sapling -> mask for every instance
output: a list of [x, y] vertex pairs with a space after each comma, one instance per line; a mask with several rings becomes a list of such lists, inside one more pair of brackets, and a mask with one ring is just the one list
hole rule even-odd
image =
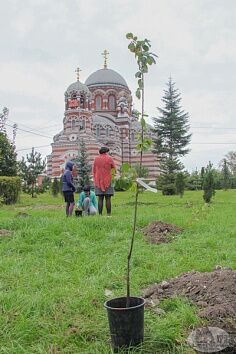
[[141, 133], [138, 137], [138, 142], [137, 149], [140, 153], [140, 160], [138, 168], [138, 178], [136, 178], [135, 185], [136, 189], [135, 196], [135, 204], [133, 225], [131, 241], [130, 247], [127, 259], [127, 298], [126, 307], [130, 307], [130, 265], [133, 248], [135, 233], [136, 229], [137, 215], [138, 198], [139, 192], [139, 185], [145, 185], [140, 177], [142, 173], [142, 168], [143, 152], [149, 149], [152, 143], [152, 139], [145, 137], [146, 123], [145, 118], [146, 116], [144, 108], [144, 76], [148, 71], [149, 66], [156, 63], [155, 58], [158, 56], [150, 51], [151, 45], [149, 39], [140, 40], [132, 33], [127, 33], [126, 37], [130, 42], [127, 48], [135, 55], [136, 63], [137, 61], [138, 70], [135, 75], [137, 79], [138, 87], [136, 91], [136, 97], [141, 100], [141, 113], [137, 113], [140, 117], [141, 129]]

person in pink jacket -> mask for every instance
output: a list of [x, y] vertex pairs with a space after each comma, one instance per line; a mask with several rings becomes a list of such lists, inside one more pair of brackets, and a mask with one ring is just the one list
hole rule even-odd
[[114, 193], [114, 189], [111, 185], [112, 175], [112, 170], [115, 169], [115, 165], [114, 161], [109, 154], [108, 156], [109, 148], [105, 147], [101, 147], [99, 151], [99, 155], [95, 158], [93, 166], [93, 176], [95, 189], [95, 193], [98, 197], [98, 211], [100, 215], [102, 215], [104, 198], [105, 196], [107, 215], [110, 216], [111, 214], [111, 197]]

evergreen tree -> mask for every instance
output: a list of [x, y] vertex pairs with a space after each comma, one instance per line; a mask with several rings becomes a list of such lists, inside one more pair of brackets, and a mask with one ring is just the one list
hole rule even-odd
[[72, 161], [75, 162], [78, 167], [78, 186], [79, 190], [83, 190], [82, 189], [85, 185], [89, 185], [91, 182], [90, 176], [91, 172], [91, 166], [88, 161], [88, 155], [86, 151], [86, 148], [85, 143], [83, 139], [81, 139], [77, 158]]
[[216, 195], [215, 194], [215, 187], [214, 172], [212, 168], [213, 165], [210, 161], [206, 169], [205, 170], [203, 185], [203, 191], [204, 189], [203, 198], [206, 203], [210, 203], [212, 196]]
[[182, 197], [183, 197], [185, 186], [185, 174], [182, 172], [178, 172], [176, 175], [175, 185], [176, 189], [176, 193]]
[[0, 132], [0, 176], [16, 176], [17, 174], [17, 162], [16, 160], [17, 154], [16, 154], [14, 145], [8, 140], [7, 136], [4, 132]]
[[153, 130], [156, 135], [153, 139], [154, 143], [154, 147], [153, 152], [157, 154], [160, 159], [160, 176], [157, 181], [159, 186], [162, 190], [163, 194], [176, 194], [175, 183], [175, 176], [177, 172], [182, 170], [183, 166], [180, 161], [179, 158], [187, 154], [190, 150], [186, 147], [190, 142], [191, 134], [188, 134], [189, 129], [188, 118], [189, 120], [189, 115], [183, 111], [180, 104], [181, 100], [181, 96], [179, 92], [175, 87], [175, 83], [170, 78], [167, 84], [167, 88], [164, 92], [163, 100], [164, 104], [164, 108], [157, 108], [160, 114], [158, 118], [153, 118], [154, 124], [154, 128]]
[[55, 177], [52, 184], [52, 195], [55, 197], [59, 194], [60, 190], [60, 181]]
[[24, 191], [34, 197], [34, 195], [37, 191], [37, 179], [38, 175], [44, 171], [46, 165], [44, 160], [42, 160], [41, 154], [37, 152], [34, 151], [33, 147], [31, 153], [26, 155], [26, 160], [23, 156], [22, 159], [19, 163], [20, 174], [24, 181]]
[[230, 172], [226, 158], [224, 158], [223, 160], [222, 167], [222, 171], [221, 169], [223, 179], [222, 183], [223, 185], [223, 189], [226, 190], [229, 188], [230, 184], [230, 179], [231, 175]]

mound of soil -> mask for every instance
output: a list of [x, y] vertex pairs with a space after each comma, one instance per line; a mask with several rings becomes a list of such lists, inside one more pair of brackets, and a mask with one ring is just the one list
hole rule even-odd
[[182, 232], [184, 230], [183, 229], [175, 225], [165, 223], [161, 221], [154, 221], [147, 226], [141, 229], [141, 230], [144, 234], [146, 236], [146, 240], [151, 243], [157, 244], [170, 242], [174, 239], [174, 235], [175, 235]]
[[224, 268], [217, 266], [214, 271], [203, 273], [194, 271], [185, 273], [168, 281], [164, 281], [158, 284], [156, 283], [143, 290], [143, 297], [147, 299], [147, 304], [154, 306], [154, 307], [158, 305], [161, 299], [175, 297], [175, 296], [184, 297], [190, 300], [193, 304], [197, 305], [199, 309], [198, 313], [199, 317], [207, 318], [210, 324], [225, 330], [235, 338], [235, 347], [236, 345], [236, 271], [226, 267]]

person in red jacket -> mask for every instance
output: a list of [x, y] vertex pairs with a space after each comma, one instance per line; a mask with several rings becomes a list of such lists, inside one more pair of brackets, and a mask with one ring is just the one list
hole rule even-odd
[[104, 196], [105, 197], [107, 214], [109, 217], [111, 214], [111, 197], [114, 193], [114, 189], [111, 185], [112, 175], [112, 170], [115, 169], [115, 164], [112, 158], [108, 153], [110, 149], [106, 147], [102, 147], [99, 151], [99, 155], [95, 158], [93, 166], [93, 176], [95, 189], [95, 193], [98, 197], [98, 212], [102, 216]]

